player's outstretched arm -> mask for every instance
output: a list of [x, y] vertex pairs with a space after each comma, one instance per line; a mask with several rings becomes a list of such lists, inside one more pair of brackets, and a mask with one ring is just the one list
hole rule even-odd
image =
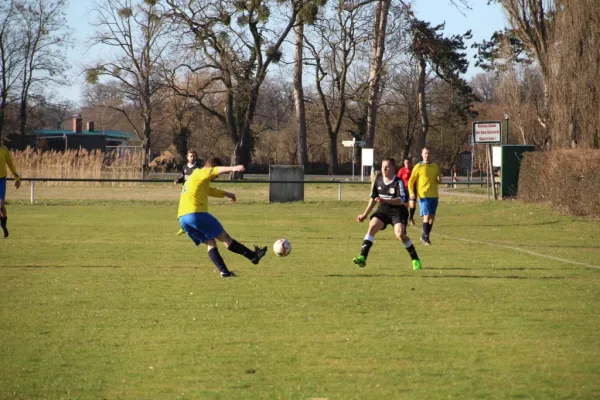
[[244, 166], [242, 165], [237, 165], [235, 166], [222, 166], [218, 167], [218, 173], [219, 175], [228, 173], [233, 172], [244, 172], [245, 170]]

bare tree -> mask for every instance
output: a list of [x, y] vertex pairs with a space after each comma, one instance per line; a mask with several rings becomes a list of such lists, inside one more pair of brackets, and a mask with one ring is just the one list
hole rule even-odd
[[305, 24], [313, 24], [319, 11], [319, 4], [324, 5], [325, 1], [308, 1], [297, 15], [297, 22], [294, 28], [295, 33], [294, 56], [294, 105], [296, 116], [296, 128], [298, 144], [297, 163], [306, 167], [308, 165], [307, 142], [307, 136], [306, 115], [303, 83], [304, 41], [304, 30]]
[[395, 100], [392, 108], [400, 111], [401, 120], [397, 123], [395, 131], [392, 133], [398, 136], [403, 144], [401, 159], [408, 158], [414, 148], [415, 142], [418, 137], [420, 122], [420, 116], [419, 107], [416, 101], [418, 90], [418, 72], [416, 66], [412, 64], [408, 64], [391, 77], [390, 90]]
[[[96, 29], [95, 35], [91, 38], [91, 46], [106, 46], [116, 51], [115, 55], [107, 60], [101, 60], [86, 69], [88, 83], [98, 83], [100, 77], [105, 76], [118, 82], [123, 95], [122, 101], [106, 103], [106, 107], [121, 112], [127, 119], [142, 142], [144, 151], [143, 164], [143, 171], [147, 171], [151, 146], [152, 120], [154, 109], [161, 99], [158, 95], [161, 85], [159, 72], [169, 43], [170, 26], [162, 16], [157, 0], [103, 0], [95, 5], [94, 13], [97, 17], [93, 25]], [[135, 109], [142, 118], [142, 129], [137, 125], [131, 115]]]
[[[173, 22], [180, 27], [188, 51], [186, 59], [177, 69], [191, 74], [205, 73], [209, 78], [195, 93], [186, 93], [196, 100], [200, 107], [227, 127], [227, 131], [234, 146], [232, 163], [249, 166], [254, 145], [255, 135], [252, 129], [260, 88], [264, 81], [271, 64], [279, 62], [282, 56], [281, 45], [296, 23], [297, 15], [304, 2], [297, 0], [282, 2], [273, 2], [269, 0], [230, 2], [222, 0], [211, 2], [204, 0], [167, 0]], [[207, 102], [208, 95], [219, 95], [225, 98], [225, 109], [218, 109]], [[243, 173], [232, 173], [232, 179], [243, 178]], [[278, 13], [277, 24], [269, 17], [274, 13]]]
[[299, 21], [295, 29], [295, 35], [296, 37], [294, 51], [294, 103], [296, 118], [296, 129], [298, 141], [298, 156], [297, 161], [299, 165], [308, 166], [307, 143], [306, 141], [307, 137], [306, 114], [304, 98], [303, 79], [303, 50], [304, 28], [304, 21], [299, 17]]
[[472, 38], [470, 30], [462, 35], [454, 35], [448, 38], [444, 37], [439, 31], [443, 29], [444, 25], [431, 26], [429, 23], [413, 18], [411, 29], [413, 35], [412, 52], [416, 59], [418, 67], [418, 102], [421, 119], [421, 132], [418, 142], [418, 148], [426, 146], [429, 127], [429, 120], [426, 99], [426, 77], [428, 64], [435, 75], [452, 86], [455, 92], [455, 97], [463, 115], [468, 114], [472, 97], [471, 87], [459, 76], [467, 71], [466, 53], [460, 52], [465, 49], [464, 40]]
[[598, 112], [600, 100], [600, 61], [598, 48], [600, 47], [600, 17], [598, 2], [593, 0], [572, 0], [570, 1], [557, 1], [556, 13], [552, 16], [556, 32], [560, 32], [553, 44], [554, 51], [552, 55], [551, 104], [553, 147], [564, 148], [586, 147], [600, 148], [600, 113]]
[[346, 112], [347, 102], [350, 96], [347, 92], [348, 74], [357, 54], [357, 47], [368, 39], [366, 28], [366, 10], [360, 8], [346, 9], [338, 5], [331, 11], [335, 14], [330, 18], [326, 18], [316, 23], [311, 29], [313, 33], [310, 38], [306, 37], [306, 44], [309, 50], [310, 57], [308, 63], [314, 66], [315, 83], [323, 120], [329, 140], [328, 174], [337, 174], [338, 164], [337, 140]]
[[19, 28], [15, 1], [11, 0], [9, 2], [0, 4], [0, 146], [3, 142], [3, 131], [6, 109], [8, 105], [17, 100], [14, 90], [18, 82], [21, 75], [21, 71], [24, 66], [22, 62], [23, 56], [22, 47], [22, 33]]
[[495, 73], [489, 72], [485, 72], [483, 73], [479, 73], [472, 78], [470, 82], [474, 94], [479, 101], [486, 103], [493, 103], [497, 101], [495, 97], [495, 90], [498, 83], [497, 77]]
[[550, 87], [552, 58], [551, 54], [554, 37], [554, 25], [553, 16], [555, 12], [554, 0], [496, 0], [507, 12], [514, 36], [519, 39], [530, 56], [534, 59], [540, 70], [544, 88], [544, 101], [538, 116], [538, 121], [546, 132], [545, 147], [550, 150], [552, 146], [550, 109], [551, 105]]
[[378, 0], [375, 12], [374, 33], [374, 44], [372, 50], [371, 60], [369, 74], [369, 89], [367, 101], [368, 108], [366, 131], [366, 147], [372, 148], [375, 142], [376, 122], [376, 118], [378, 103], [380, 92], [380, 81], [383, 64], [383, 59], [385, 48], [385, 44], [387, 23], [391, 0]]
[[[20, 26], [21, 50], [20, 84], [19, 107], [19, 128], [21, 140], [21, 147], [25, 146], [25, 138], [28, 114], [35, 105], [40, 92], [50, 83], [63, 84], [62, 75], [66, 68], [63, 52], [65, 47], [69, 44], [69, 37], [65, 30], [65, 18], [66, 0], [24, 0], [15, 3], [16, 17]], [[31, 94], [37, 90], [35, 97]]]

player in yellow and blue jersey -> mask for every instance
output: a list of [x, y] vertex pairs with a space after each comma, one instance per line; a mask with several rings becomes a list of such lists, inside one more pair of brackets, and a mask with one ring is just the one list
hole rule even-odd
[[[195, 169], [199, 169], [203, 167], [198, 159], [197, 152], [194, 150], [189, 150], [186, 154], [186, 158], [188, 162], [182, 168], [182, 172], [180, 176], [173, 182], [176, 184], [182, 184], [186, 182], [189, 176], [193, 173]], [[181, 227], [177, 233], [177, 236], [182, 235], [186, 233]]]
[[441, 181], [441, 170], [437, 163], [430, 160], [431, 154], [431, 149], [425, 146], [422, 150], [422, 161], [413, 168], [408, 184], [409, 196], [410, 201], [414, 201], [417, 195], [419, 198], [419, 204], [420, 214], [423, 218], [423, 233], [420, 241], [426, 245], [431, 245], [430, 236], [438, 205], [439, 198], [438, 185]]
[[3, 232], [4, 238], [8, 237], [9, 233], [7, 227], [7, 211], [5, 205], [7, 172], [6, 165], [10, 169], [15, 179], [15, 186], [17, 189], [21, 186], [20, 177], [17, 172], [11, 157], [10, 152], [5, 146], [0, 146], [0, 226]]
[[252, 251], [231, 237], [224, 229], [218, 220], [208, 212], [208, 197], [227, 198], [234, 204], [236, 200], [235, 194], [214, 188], [211, 183], [218, 175], [232, 172], [243, 172], [245, 168], [241, 165], [230, 167], [223, 167], [219, 158], [211, 158], [202, 169], [197, 169], [189, 176], [182, 189], [179, 205], [178, 216], [181, 227], [198, 247], [201, 243], [206, 243], [209, 257], [218, 269], [222, 277], [235, 277], [236, 275], [228, 269], [218, 250], [216, 240], [222, 242], [228, 250], [244, 256], [254, 264], [258, 264], [261, 258], [266, 255], [267, 247], [260, 248], [256, 245]]

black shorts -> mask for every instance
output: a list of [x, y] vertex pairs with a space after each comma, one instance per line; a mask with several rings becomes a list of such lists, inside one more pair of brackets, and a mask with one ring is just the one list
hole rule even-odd
[[377, 211], [370, 216], [370, 219], [376, 217], [384, 223], [382, 230], [386, 228], [390, 224], [393, 226], [399, 223], [407, 225], [409, 215], [408, 211], [406, 207], [399, 207], [395, 209], [385, 212]]

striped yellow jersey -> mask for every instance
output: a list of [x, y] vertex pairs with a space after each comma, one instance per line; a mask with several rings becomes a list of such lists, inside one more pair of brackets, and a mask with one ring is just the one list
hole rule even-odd
[[217, 197], [221, 198], [225, 196], [225, 192], [209, 185], [218, 175], [218, 167], [205, 167], [200, 169], [195, 169], [183, 186], [181, 193], [178, 212], [178, 217], [191, 213], [204, 212], [208, 212], [208, 197]]
[[441, 180], [441, 171], [439, 166], [437, 163], [433, 162], [425, 164], [421, 162], [414, 167], [408, 183], [409, 192], [410, 196], [415, 196], [415, 187], [417, 197], [422, 198], [435, 198], [439, 197], [438, 188], [438, 184]]
[[6, 165], [8, 167], [17, 181], [19, 177], [11, 157], [10, 152], [5, 146], [0, 146], [0, 178], [3, 178], [7, 177], [7, 172]]

